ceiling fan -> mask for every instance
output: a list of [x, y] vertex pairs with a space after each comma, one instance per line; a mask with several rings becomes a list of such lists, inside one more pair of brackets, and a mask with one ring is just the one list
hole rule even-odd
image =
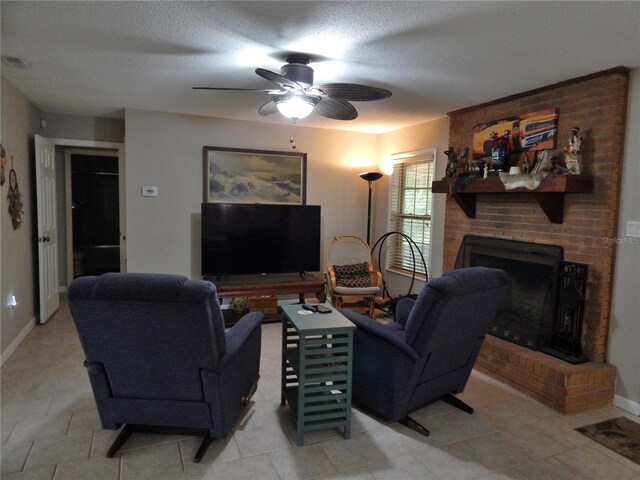
[[385, 89], [363, 85], [347, 83], [330, 83], [313, 85], [314, 70], [308, 65], [311, 60], [309, 55], [295, 53], [287, 55], [285, 59], [287, 64], [283, 65], [279, 74], [259, 67], [254, 71], [264, 79], [277, 83], [280, 88], [264, 89], [230, 88], [210, 87], [192, 87], [198, 90], [262, 91], [272, 96], [271, 100], [265, 103], [259, 108], [258, 113], [264, 116], [279, 112], [295, 121], [307, 116], [314, 110], [319, 114], [328, 118], [339, 120], [352, 120], [358, 117], [358, 112], [349, 101], [367, 101], [378, 100], [390, 97], [392, 93]]

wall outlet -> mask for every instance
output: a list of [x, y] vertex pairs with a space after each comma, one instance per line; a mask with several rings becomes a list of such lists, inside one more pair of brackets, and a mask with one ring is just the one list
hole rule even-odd
[[158, 192], [159, 190], [157, 186], [142, 186], [142, 196], [147, 197], [156, 197], [158, 196]]

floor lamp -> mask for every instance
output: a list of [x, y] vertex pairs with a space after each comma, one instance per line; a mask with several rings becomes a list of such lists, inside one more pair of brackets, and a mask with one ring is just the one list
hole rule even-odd
[[364, 172], [359, 174], [360, 177], [368, 182], [368, 205], [367, 228], [367, 245], [370, 245], [370, 236], [371, 214], [372, 188], [373, 182], [381, 178], [383, 174], [379, 172]]

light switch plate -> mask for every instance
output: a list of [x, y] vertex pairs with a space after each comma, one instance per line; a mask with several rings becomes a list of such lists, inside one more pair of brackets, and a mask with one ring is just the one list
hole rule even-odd
[[640, 237], [640, 221], [627, 221], [626, 228], [626, 236], [629, 237]]
[[158, 187], [156, 186], [142, 186], [142, 196], [149, 197], [157, 197], [158, 195]]

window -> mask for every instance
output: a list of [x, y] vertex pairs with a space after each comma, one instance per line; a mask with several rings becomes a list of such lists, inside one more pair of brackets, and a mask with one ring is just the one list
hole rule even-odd
[[[393, 155], [393, 172], [391, 182], [389, 222], [389, 231], [401, 232], [410, 238], [418, 246], [427, 266], [430, 262], [429, 259], [431, 240], [432, 188], [436, 150], [430, 149], [417, 152]], [[400, 235], [391, 235], [389, 239], [389, 248], [387, 252], [387, 269], [403, 274], [413, 274], [414, 270], [420, 277], [424, 278], [426, 273], [419, 253], [414, 250], [413, 256], [410, 241]]]

